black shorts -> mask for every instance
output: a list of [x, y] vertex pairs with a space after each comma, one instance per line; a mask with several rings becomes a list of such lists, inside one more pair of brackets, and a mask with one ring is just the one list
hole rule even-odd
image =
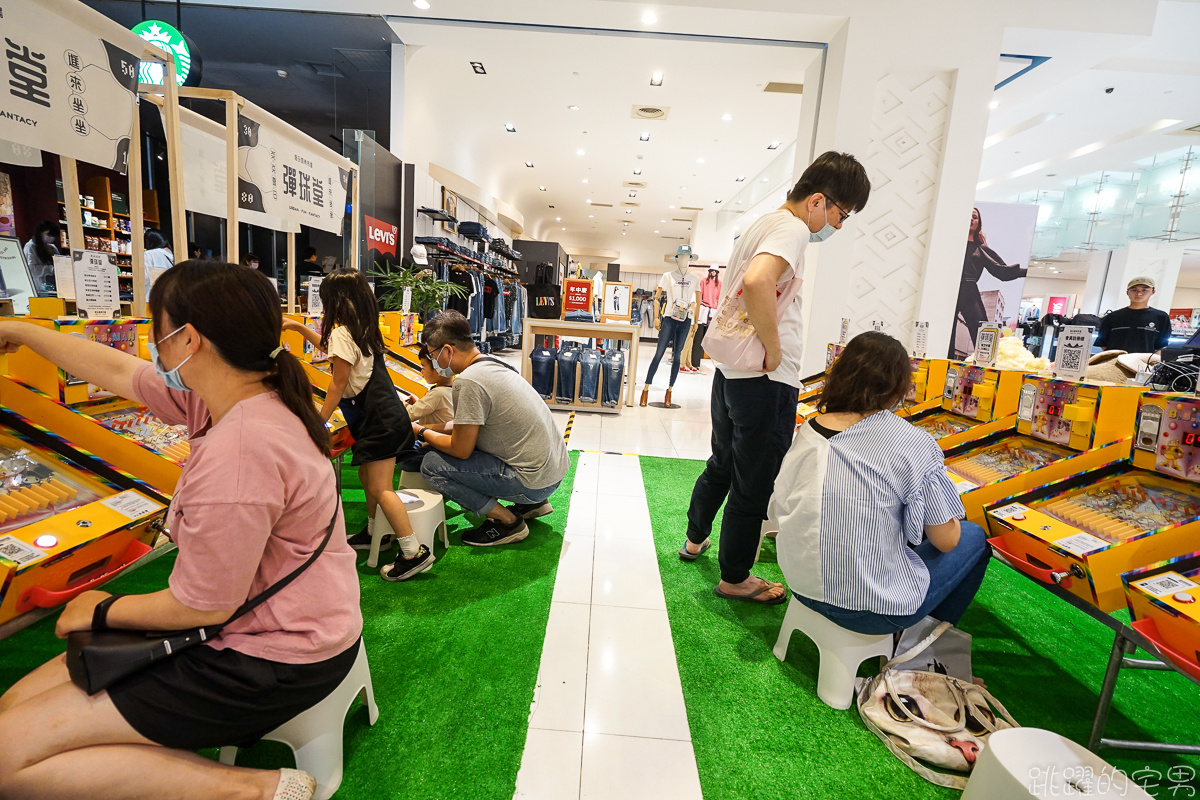
[[107, 692], [121, 715], [140, 735], [162, 746], [188, 750], [234, 745], [241, 747], [252, 745], [263, 736], [329, 696], [347, 676], [357, 656], [359, 645], [357, 640], [347, 650], [327, 660], [310, 664], [286, 664], [249, 656], [230, 649], [216, 650], [207, 646], [194, 647], [117, 682]]

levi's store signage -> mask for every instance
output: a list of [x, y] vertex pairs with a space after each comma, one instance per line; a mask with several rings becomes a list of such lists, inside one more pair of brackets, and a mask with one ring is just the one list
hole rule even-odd
[[564, 315], [574, 311], [591, 312], [593, 282], [591, 280], [583, 279], [568, 279], [565, 284], [563, 311]]
[[396, 257], [396, 250], [398, 234], [398, 226], [383, 222], [368, 215], [364, 215], [365, 226], [368, 249], [374, 249], [382, 254], [386, 254]]

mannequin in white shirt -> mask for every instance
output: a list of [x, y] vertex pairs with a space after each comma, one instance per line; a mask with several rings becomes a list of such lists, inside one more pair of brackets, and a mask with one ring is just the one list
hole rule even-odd
[[[639, 405], [644, 406], [648, 404], [649, 388], [666, 348], [676, 336], [679, 325], [685, 325], [689, 331], [698, 317], [699, 297], [699, 280], [689, 273], [689, 264], [695, 257], [688, 247], [686, 252], [677, 252], [675, 256], [675, 269], [666, 275], [671, 281], [688, 282], [694, 284], [688, 306], [686, 321], [672, 320], [668, 331], [663, 332], [662, 326], [663, 320], [671, 317], [673, 300], [680, 293], [673, 291], [668, 295], [666, 308], [655, 324], [660, 333], [657, 349], [649, 367]], [[686, 334], [677, 339], [671, 373], [670, 383], [663, 401], [666, 406], [671, 406], [671, 392], [681, 366], [686, 360], [683, 356]], [[654, 292], [654, 302], [657, 309], [660, 297], [665, 291], [661, 282]], [[681, 297], [686, 300], [686, 293]]]

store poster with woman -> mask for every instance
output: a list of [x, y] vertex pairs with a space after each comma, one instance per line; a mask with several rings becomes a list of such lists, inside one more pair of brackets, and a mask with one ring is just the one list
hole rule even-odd
[[972, 211], [968, 232], [955, 316], [954, 331], [948, 353], [948, 358], [965, 358], [975, 351], [975, 340], [980, 324], [990, 321], [1009, 328], [1019, 320], [1020, 305], [1037, 222], [1038, 205], [1025, 204], [977, 203]]

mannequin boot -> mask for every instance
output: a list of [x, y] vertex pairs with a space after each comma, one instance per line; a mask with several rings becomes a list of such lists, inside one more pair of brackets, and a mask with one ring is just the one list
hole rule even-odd
[[649, 389], [648, 383], [643, 389], [640, 399], [639, 406], [644, 407], [648, 405]]
[[672, 387], [669, 387], [666, 392], [664, 399], [664, 406], [670, 406], [672, 403]]

